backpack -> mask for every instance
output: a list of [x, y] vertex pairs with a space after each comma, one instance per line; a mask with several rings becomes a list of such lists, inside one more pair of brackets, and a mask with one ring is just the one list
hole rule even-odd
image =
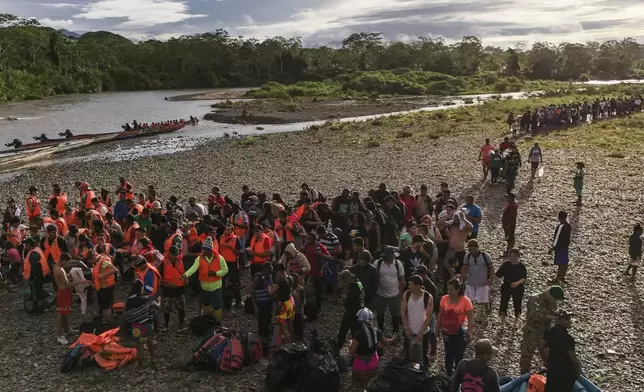
[[485, 384], [482, 377], [473, 375], [469, 372], [466, 372], [461, 383], [461, 392], [484, 392], [485, 388]]
[[76, 368], [80, 361], [80, 358], [88, 351], [88, 347], [82, 344], [78, 344], [69, 352], [65, 356], [62, 364], [60, 369], [62, 373], [66, 373], [71, 371]]
[[[490, 257], [487, 253], [483, 252], [480, 252], [480, 256], [482, 256], [486, 266], [488, 266], [492, 264], [492, 261]], [[467, 262], [468, 265], [471, 265], [469, 261], [473, 258], [471, 254], [469, 253], [467, 253], [467, 257], [465, 261], [464, 259], [464, 266]], [[491, 276], [488, 276], [488, 280], [490, 277]]]
[[[423, 293], [424, 308], [426, 309], [429, 303], [430, 297], [430, 293], [426, 291], [423, 291], [424, 295]], [[405, 298], [408, 302], [411, 297], [411, 291], [408, 290], [406, 293]]]
[[[399, 262], [397, 259], [394, 259], [394, 264], [396, 269], [396, 273], [398, 277], [400, 273], [400, 269]], [[381, 258], [377, 260], [377, 262], [376, 266], [378, 273], [380, 270], [384, 260]]]
[[190, 323], [190, 327], [193, 333], [198, 336], [202, 336], [206, 335], [209, 330], [215, 325], [215, 320], [209, 315], [202, 315], [196, 317], [192, 319]]
[[237, 336], [233, 335], [228, 341], [228, 343], [223, 352], [219, 366], [219, 370], [226, 373], [230, 373], [238, 371], [242, 368], [245, 356], [241, 341]]
[[370, 382], [367, 391], [372, 392], [422, 392], [426, 391], [425, 387], [429, 378], [427, 371], [423, 370], [423, 366], [417, 363], [404, 360], [393, 359], [380, 373], [377, 377]]
[[101, 314], [89, 321], [85, 321], [80, 324], [79, 328], [79, 332], [83, 333], [87, 333], [97, 335], [99, 335], [106, 331], [110, 329], [109, 326], [104, 323]]
[[302, 376], [303, 366], [306, 361], [308, 350], [304, 343], [299, 342], [284, 345], [277, 349], [271, 359], [267, 368], [267, 372], [265, 382], [265, 388], [267, 392], [275, 392], [283, 390], [294, 384]]

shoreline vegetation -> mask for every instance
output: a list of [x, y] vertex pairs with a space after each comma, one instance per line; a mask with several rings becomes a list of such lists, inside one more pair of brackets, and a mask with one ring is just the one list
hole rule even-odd
[[480, 39], [471, 35], [449, 44], [442, 38], [422, 37], [410, 42], [389, 41], [379, 32], [354, 33], [344, 39], [338, 47], [306, 47], [299, 38], [273, 37], [262, 41], [240, 37], [232, 37], [224, 30], [181, 36], [164, 41], [152, 40], [133, 42], [122, 36], [105, 31], [89, 32], [79, 36], [41, 26], [35, 19], [25, 19], [9, 14], [0, 14], [0, 103], [36, 99], [56, 95], [118, 91], [166, 90], [262, 86], [249, 96], [278, 98], [301, 96], [333, 97], [345, 99], [395, 95], [449, 95], [473, 93], [561, 89], [573, 81], [644, 79], [644, 47], [631, 38], [601, 42], [549, 44], [539, 41], [529, 48], [521, 45], [506, 49], [484, 45]]
[[[238, 195], [246, 183], [254, 190], [277, 192], [290, 203], [298, 199], [298, 185], [305, 181], [332, 198], [347, 187], [365, 194], [382, 181], [393, 190], [409, 184], [416, 190], [425, 183], [433, 195], [442, 181], [448, 182], [455, 198], [471, 194], [484, 211], [479, 235], [484, 251], [491, 255], [497, 268], [501, 261], [497, 256], [504, 250], [504, 234], [500, 228], [500, 216], [505, 200], [503, 186], [482, 181], [480, 164], [476, 159], [486, 136], [496, 144], [507, 134], [506, 113], [558, 103], [595, 99], [587, 95], [564, 96], [492, 101], [474, 106], [394, 116], [355, 123], [334, 122], [300, 131], [220, 139], [171, 155], [116, 162], [86, 161], [83, 165], [64, 163], [33, 169], [9, 182], [0, 191], [0, 198], [19, 197], [32, 185], [44, 190], [54, 183], [71, 190], [79, 177], [98, 188], [114, 189], [119, 176], [125, 176], [137, 191], [153, 183], [163, 201], [173, 194], [184, 204], [191, 195], [203, 201], [212, 186], [220, 186], [223, 194]], [[637, 365], [644, 361], [642, 322], [644, 287], [621, 276], [628, 261], [628, 235], [639, 218], [628, 211], [640, 211], [641, 175], [641, 153], [644, 149], [644, 113], [629, 116], [540, 132], [536, 136], [524, 135], [519, 139], [522, 156], [536, 140], [544, 150], [545, 175], [531, 182], [529, 168], [520, 169], [516, 191], [519, 207], [516, 243], [529, 274], [525, 293], [543, 292], [555, 267], [544, 267], [541, 262], [553, 262], [547, 251], [559, 209], [569, 211], [574, 234], [570, 252], [572, 263], [567, 279], [565, 307], [576, 314], [571, 332], [578, 344], [577, 352], [585, 375], [603, 391], [641, 391], [644, 387]], [[265, 368], [255, 365], [237, 374], [223, 376], [208, 372], [180, 372], [198, 339], [188, 334], [158, 334], [157, 368], [143, 372], [130, 365], [109, 374], [96, 367], [79, 370], [68, 375], [59, 372], [62, 349], [56, 342], [52, 327], [53, 315], [33, 317], [23, 313], [21, 291], [0, 291], [4, 320], [0, 325], [0, 334], [6, 338], [5, 352], [22, 357], [21, 363], [37, 363], [38, 367], [7, 367], [5, 383], [27, 390], [37, 384], [44, 390], [83, 389], [89, 391], [101, 391], [108, 376], [114, 388], [127, 388], [143, 383], [151, 390], [202, 390], [205, 384], [234, 392], [264, 390]], [[492, 312], [475, 332], [474, 340], [489, 337], [502, 352], [490, 362], [501, 375], [518, 376], [522, 329], [501, 328], [497, 312]], [[323, 338], [335, 337], [342, 314], [342, 306], [329, 303], [324, 316], [306, 327], [319, 329]], [[573, 168], [576, 161], [587, 162], [584, 207], [574, 209]], [[225, 325], [248, 331], [257, 327], [255, 319], [243, 313], [224, 313]], [[186, 307], [187, 321], [197, 314], [196, 300], [190, 299]], [[76, 304], [69, 321], [74, 328], [81, 323]], [[430, 372], [443, 374], [441, 359], [431, 364]], [[244, 293], [251, 287], [247, 272], [241, 277]], [[491, 297], [498, 304], [498, 287], [492, 288]], [[350, 371], [343, 374], [345, 385], [350, 385]], [[126, 292], [121, 288], [117, 295], [122, 298]], [[396, 350], [388, 350], [386, 356], [395, 355]], [[626, 295], [616, 297], [616, 290]]]

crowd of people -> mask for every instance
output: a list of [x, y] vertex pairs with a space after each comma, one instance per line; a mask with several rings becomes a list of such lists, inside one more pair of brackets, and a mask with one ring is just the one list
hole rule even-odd
[[[325, 302], [340, 301], [344, 310], [336, 341], [335, 353], [341, 353], [349, 334], [355, 390], [364, 391], [365, 383], [376, 374], [384, 345], [402, 344], [400, 355], [426, 366], [436, 358], [439, 338], [443, 341], [445, 373], [458, 385], [480, 379], [486, 392], [499, 390], [498, 375], [487, 365], [496, 348], [485, 338], [474, 343], [475, 359], [463, 360], [466, 348], [475, 337], [485, 335], [474, 314], [487, 318], [491, 311], [490, 290], [496, 280], [501, 280], [499, 314], [505, 328], [510, 298], [513, 302], [513, 326], [518, 329], [525, 309], [520, 367], [523, 374], [534, 370], [532, 358], [538, 352], [548, 367], [548, 379], [565, 386], [580, 375], [579, 363], [574, 355], [574, 341], [567, 333], [571, 314], [556, 307], [564, 297], [571, 231], [565, 210], [559, 213], [551, 250], [558, 273], [547, 290], [524, 299], [528, 272], [515, 245], [518, 206], [515, 195], [509, 192], [501, 218], [508, 248], [499, 260], [481, 248], [477, 239], [484, 221], [483, 210], [469, 194], [460, 203], [445, 182], [433, 198], [424, 184], [416, 195], [408, 185], [400, 191], [388, 189], [384, 183], [364, 195], [347, 189], [329, 200], [319, 191], [303, 183], [299, 200], [290, 206], [276, 193], [255, 192], [245, 185], [239, 198], [232, 199], [215, 186], [202, 204], [193, 196], [183, 206], [171, 195], [164, 204], [153, 185], [139, 195], [125, 178], [121, 178], [114, 194], [105, 189], [95, 192], [87, 182], [76, 182], [74, 193], [69, 196], [55, 183], [46, 202], [41, 200], [38, 188], [30, 187], [23, 212], [11, 198], [4, 214], [3, 269], [10, 282], [29, 281], [38, 310], [45, 308], [43, 285], [51, 280], [56, 290], [58, 342], [66, 344], [74, 291], [81, 299], [81, 313], [88, 313], [86, 296], [95, 294], [100, 313], [106, 323], [112, 322], [117, 282], [133, 280], [124, 311], [143, 360], [144, 345], [153, 358], [152, 335], [170, 327], [171, 318], [177, 317], [177, 330], [185, 331], [187, 291], [196, 291], [200, 314], [210, 315], [217, 323], [225, 323], [224, 310], [253, 309], [260, 337], [283, 344], [303, 339], [305, 325], [330, 308]], [[239, 278], [247, 272], [253, 278], [245, 300]], [[634, 264], [641, 256], [641, 239], [639, 254], [632, 239], [630, 251]], [[385, 337], [387, 311], [391, 320], [391, 337]], [[548, 382], [549, 391], [571, 391]], [[491, 148], [486, 148], [481, 155], [484, 160]]]
[[188, 120], [182, 119], [178, 119], [165, 121], [145, 123], [139, 123], [135, 120], [133, 120], [131, 126], [128, 122], [120, 127], [125, 131], [139, 130], [156, 129], [179, 125], [184, 124], [196, 125], [199, 121], [197, 117], [190, 116]]
[[575, 126], [590, 120], [594, 121], [617, 116], [629, 115], [633, 113], [637, 113], [642, 111], [642, 98], [638, 96], [639, 97], [597, 98], [593, 101], [576, 102], [568, 104], [553, 104], [532, 110], [528, 109], [522, 114], [509, 113], [507, 120], [508, 126], [514, 137], [519, 133], [537, 132], [540, 129], [549, 129], [568, 126]]

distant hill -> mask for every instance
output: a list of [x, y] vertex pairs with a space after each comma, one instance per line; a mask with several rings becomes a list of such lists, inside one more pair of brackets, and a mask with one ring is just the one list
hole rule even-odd
[[78, 39], [79, 38], [83, 35], [75, 32], [69, 31], [65, 29], [62, 29], [58, 31], [66, 37]]

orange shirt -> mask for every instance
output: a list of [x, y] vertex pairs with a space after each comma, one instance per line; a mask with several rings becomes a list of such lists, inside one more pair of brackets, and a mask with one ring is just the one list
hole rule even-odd
[[441, 328], [449, 335], [453, 335], [457, 333], [459, 328], [461, 328], [465, 322], [467, 313], [474, 308], [469, 298], [463, 295], [455, 305], [449, 302], [449, 295], [444, 295], [440, 301], [440, 306]]

